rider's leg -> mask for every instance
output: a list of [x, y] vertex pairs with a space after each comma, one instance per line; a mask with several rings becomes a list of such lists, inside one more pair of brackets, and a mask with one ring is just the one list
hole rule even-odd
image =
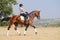
[[25, 21], [24, 19], [25, 26], [27, 23], [27, 14], [20, 14], [20, 16], [24, 16], [24, 17]]
[[28, 25], [27, 20], [27, 15], [25, 13], [25, 22], [24, 20], [26, 26], [27, 23]]

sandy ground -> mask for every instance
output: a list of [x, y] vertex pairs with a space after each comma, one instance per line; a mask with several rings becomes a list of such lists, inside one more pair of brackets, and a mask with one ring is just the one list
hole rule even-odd
[[18, 29], [21, 33], [20, 37], [15, 30], [13, 29], [15, 28], [11, 28], [9, 34], [9, 36], [6, 36], [7, 28], [6, 26], [6, 28], [0, 27], [0, 40], [60, 40], [60, 27], [40, 27], [36, 28], [38, 32], [37, 36], [36, 34], [35, 36], [34, 29], [31, 27], [29, 27], [27, 33], [27, 35], [25, 37], [23, 33], [24, 33], [24, 31], [25, 27], [19, 28]]

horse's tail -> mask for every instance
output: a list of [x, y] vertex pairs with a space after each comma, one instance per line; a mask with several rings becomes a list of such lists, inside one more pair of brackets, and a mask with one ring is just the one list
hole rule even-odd
[[11, 17], [8, 17], [1, 19], [1, 22], [5, 21], [9, 21]]

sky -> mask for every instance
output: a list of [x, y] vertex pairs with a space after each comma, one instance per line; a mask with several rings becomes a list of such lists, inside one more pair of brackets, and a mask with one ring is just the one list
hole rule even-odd
[[43, 19], [56, 18], [60, 18], [60, 0], [17, 0], [17, 3], [19, 4], [13, 5], [13, 12], [15, 15], [19, 15], [20, 14], [19, 5], [20, 3], [24, 4], [24, 8], [27, 12], [31, 13], [30, 12], [34, 10], [39, 10], [40, 11], [40, 15], [41, 17], [39, 18]]

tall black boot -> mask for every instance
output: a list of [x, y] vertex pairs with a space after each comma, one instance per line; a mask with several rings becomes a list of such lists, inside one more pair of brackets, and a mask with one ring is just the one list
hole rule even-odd
[[27, 19], [26, 17], [24, 22], [26, 26], [28, 24]]

